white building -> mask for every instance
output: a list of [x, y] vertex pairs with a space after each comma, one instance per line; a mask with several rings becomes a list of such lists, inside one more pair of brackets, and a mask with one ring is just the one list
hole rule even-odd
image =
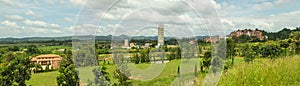
[[161, 25], [158, 25], [158, 44], [157, 42], [158, 46], [157, 44], [158, 47], [164, 45], [164, 27], [161, 23]]

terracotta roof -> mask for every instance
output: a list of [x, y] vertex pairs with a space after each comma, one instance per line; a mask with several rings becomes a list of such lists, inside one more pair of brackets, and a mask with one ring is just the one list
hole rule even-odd
[[[31, 61], [35, 61], [39, 59], [40, 61], [44, 61], [52, 59], [50, 60], [60, 60], [63, 58], [59, 55], [53, 54], [46, 54], [44, 55], [40, 55], [35, 57], [31, 59]], [[54, 57], [52, 58], [49, 57]], [[46, 58], [44, 59], [41, 58]]]

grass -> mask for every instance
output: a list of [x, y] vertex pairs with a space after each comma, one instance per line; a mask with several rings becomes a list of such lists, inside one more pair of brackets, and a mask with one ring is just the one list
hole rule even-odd
[[236, 66], [224, 73], [219, 83], [220, 86], [239, 86], [243, 85], [260, 86], [273, 86], [277, 85], [284, 86], [296, 86], [300, 84], [300, 60], [299, 56], [295, 56], [293, 57], [279, 58], [275, 60], [264, 59], [256, 60], [252, 63], [242, 63], [238, 65], [240, 66]]
[[26, 82], [26, 85], [39, 86], [57, 86], [56, 78], [58, 73], [58, 71], [54, 71], [50, 72], [40, 73], [32, 74], [32, 75], [30, 80]]
[[[262, 85], [266, 86], [281, 85], [300, 85], [300, 59], [298, 55], [293, 57], [279, 58], [273, 61], [269, 59], [263, 58], [256, 59], [251, 63], [245, 63], [243, 57], [235, 57], [235, 65], [230, 69], [226, 72], [224, 72], [219, 81], [218, 85], [223, 86], [234, 86], [247, 85], [256, 86]], [[186, 75], [190, 77], [193, 75], [193, 70], [189, 68], [194, 68], [194, 63], [187, 61], [173, 60], [167, 63], [166, 63], [161, 72], [157, 75], [149, 76], [145, 76], [153, 74], [156, 71], [160, 71], [160, 66], [163, 66], [163, 64], [148, 64], [144, 63], [140, 64], [129, 64], [128, 67], [136, 80], [130, 80], [134, 86], [164, 86], [174, 84], [173, 82], [177, 80], [177, 67], [182, 63], [190, 63], [192, 64], [187, 64], [183, 67], [181, 66], [182, 70], [187, 70], [189, 71], [182, 72], [181, 75], [184, 76]], [[43, 73], [33, 74], [31, 80], [27, 82], [27, 85], [38, 86], [56, 86], [56, 81], [57, 71], [53, 71], [55, 72], [51, 72]], [[87, 79], [93, 79], [93, 75], [92, 72], [88, 72], [93, 68], [85, 67], [87, 68], [80, 68], [81, 72], [79, 75], [82, 81], [87, 81]], [[105, 64], [110, 75], [109, 76], [111, 80], [111, 84], [119, 82], [113, 77], [113, 73], [116, 67], [114, 66], [110, 60], [110, 64]], [[203, 85], [203, 81], [207, 74], [198, 72], [197, 82], [193, 85]], [[150, 80], [139, 80], [144, 78], [142, 77], [154, 77]], [[152, 70], [147, 70], [147, 68], [155, 68]], [[100, 64], [104, 64], [101, 61]], [[195, 60], [197, 59], [192, 59]]]

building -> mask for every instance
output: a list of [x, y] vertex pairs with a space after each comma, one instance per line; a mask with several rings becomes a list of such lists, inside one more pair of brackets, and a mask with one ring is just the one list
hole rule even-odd
[[206, 42], [208, 42], [215, 43], [220, 40], [220, 36], [219, 35], [215, 35], [215, 36], [208, 37], [203, 40]]
[[36, 63], [41, 65], [43, 70], [45, 69], [48, 64], [50, 69], [51, 68], [55, 69], [59, 68], [59, 63], [62, 59], [62, 57], [58, 55], [54, 54], [48, 54], [44, 55], [40, 55], [35, 57], [31, 59], [31, 62]]
[[251, 40], [255, 39], [253, 38], [259, 38], [257, 39], [263, 40], [267, 38], [266, 36], [263, 36], [261, 31], [256, 29], [257, 30], [250, 30], [247, 29], [243, 30], [239, 30], [232, 32], [228, 35], [228, 38], [232, 38], [234, 36], [238, 37], [242, 35], [247, 35], [252, 38]]
[[125, 39], [124, 42], [124, 48], [129, 48], [129, 43], [128, 39]]
[[157, 42], [158, 46], [157, 44], [158, 47], [164, 45], [164, 27], [161, 23], [161, 25], [158, 25], [158, 44]]
[[129, 43], [128, 39], [125, 39], [124, 42], [124, 47], [128, 47]]
[[135, 47], [135, 43], [130, 43], [130, 47]]

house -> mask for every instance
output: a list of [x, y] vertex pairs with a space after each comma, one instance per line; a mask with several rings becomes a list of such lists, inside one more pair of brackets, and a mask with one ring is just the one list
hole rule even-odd
[[215, 35], [215, 36], [208, 37], [204, 39], [205, 42], [209, 42], [214, 43], [218, 42], [220, 40], [220, 36], [219, 35]]
[[53, 54], [48, 54], [44, 55], [40, 55], [35, 57], [31, 59], [31, 62], [36, 63], [41, 65], [43, 70], [47, 68], [46, 67], [48, 64], [50, 69], [51, 68], [55, 69], [59, 68], [59, 63], [62, 59], [63, 58], [59, 55]]

